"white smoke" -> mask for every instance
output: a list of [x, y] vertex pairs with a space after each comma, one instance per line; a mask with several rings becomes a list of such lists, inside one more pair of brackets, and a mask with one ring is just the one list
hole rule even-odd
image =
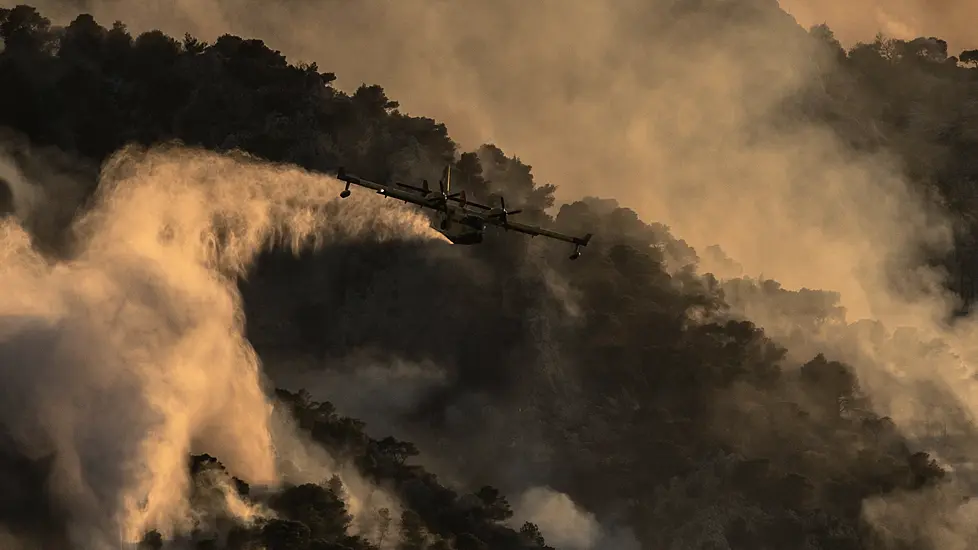
[[640, 550], [641, 546], [629, 529], [613, 529], [602, 526], [593, 513], [586, 511], [579, 506], [567, 495], [547, 487], [533, 487], [522, 493], [514, 509], [514, 518], [517, 524], [527, 521], [536, 524], [548, 545], [565, 550]]
[[298, 429], [293, 418], [284, 412], [283, 407], [276, 407], [270, 419], [270, 430], [275, 441], [278, 470], [281, 480], [294, 485], [309, 483], [324, 485], [335, 474], [342, 483], [344, 495], [340, 495], [353, 519], [351, 530], [365, 536], [376, 536], [378, 513], [385, 508], [393, 516], [399, 515], [401, 506], [394, 495], [372, 484], [362, 476], [353, 464], [336, 460]]

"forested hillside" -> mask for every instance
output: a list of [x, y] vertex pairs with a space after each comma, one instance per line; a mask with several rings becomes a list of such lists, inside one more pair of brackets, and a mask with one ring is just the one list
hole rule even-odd
[[[86, 185], [45, 223], [27, 227], [51, 261], [72, 257], [76, 235], [68, 230], [96, 195], [99, 166], [127, 144], [187, 146], [221, 152], [240, 150], [266, 161], [322, 173], [340, 166], [377, 181], [434, 179], [443, 163], [453, 162], [455, 183], [479, 201], [519, 203], [527, 222], [597, 235], [580, 260], [570, 264], [564, 247], [501, 232], [459, 253], [439, 253], [445, 243], [362, 239], [329, 241], [312, 251], [267, 250], [240, 284], [249, 341], [276, 382], [330, 380], [351, 403], [330, 402], [287, 382], [273, 395], [313, 443], [397, 502], [391, 507], [352, 511], [351, 491], [337, 475], [312, 483], [264, 489], [227, 481], [219, 456], [188, 456], [199, 525], [174, 542], [200, 548], [291, 550], [358, 549], [523, 549], [556, 547], [513, 501], [535, 486], [565, 495], [600, 527], [566, 548], [852, 549], [939, 548], [925, 533], [899, 540], [864, 516], [862, 503], [876, 496], [918, 494], [947, 482], [947, 474], [927, 453], [912, 447], [889, 419], [876, 414], [852, 367], [822, 354], [801, 335], [794, 354], [751, 322], [731, 313], [729, 297], [764, 296], [801, 323], [791, 329], [812, 332], [839, 319], [838, 299], [830, 290], [785, 291], [772, 281], [722, 281], [700, 271], [698, 253], [656, 220], [646, 220], [613, 199], [588, 198], [555, 208], [554, 185], [535, 181], [530, 165], [491, 144], [463, 152], [437, 120], [403, 114], [380, 85], [364, 85], [349, 94], [335, 88], [329, 67], [294, 64], [257, 37], [222, 36], [212, 43], [155, 32], [132, 35], [123, 22], [98, 21], [83, 13], [63, 29], [30, 6], [0, 9], [0, 126], [5, 127], [5, 152], [26, 176], [52, 169], [50, 158], [70, 158], [71, 178]], [[978, 136], [978, 50], [952, 57], [939, 38], [900, 41], [881, 38], [845, 52], [824, 25], [808, 33], [823, 48], [824, 80], [784, 106], [784, 117], [819, 120], [857, 151], [887, 150], [897, 155], [917, 189], [958, 219], [954, 253], [927, 259], [949, 268], [949, 287], [968, 303], [975, 297], [978, 164], [970, 159]], [[64, 509], [43, 495], [51, 459], [5, 446], [0, 521], [16, 539], [59, 550], [72, 540]], [[380, 369], [380, 398], [357, 398], [377, 364], [434, 365], [437, 376], [399, 409], [386, 403], [407, 388], [389, 370]], [[777, 10], [767, 3], [690, 2], [690, 10]], [[245, 515], [229, 504], [216, 521], [206, 512], [232, 492], [241, 506], [265, 511]], [[173, 543], [154, 531], [141, 543], [149, 549]], [[375, 425], [350, 417], [353, 406], [372, 415]], [[301, 378], [289, 368], [297, 362], [306, 366]]]

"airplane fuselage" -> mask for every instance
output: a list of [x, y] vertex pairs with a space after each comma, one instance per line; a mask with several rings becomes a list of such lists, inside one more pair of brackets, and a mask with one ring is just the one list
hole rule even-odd
[[453, 244], [462, 245], [474, 245], [482, 243], [484, 235], [481, 231], [466, 230], [458, 233], [449, 231], [443, 231], [443, 233]]
[[471, 216], [467, 215], [457, 219], [453, 217], [451, 225], [442, 222], [440, 231], [454, 244], [465, 245], [470, 245], [479, 244], [483, 241], [485, 226], [484, 221], [477, 216]]

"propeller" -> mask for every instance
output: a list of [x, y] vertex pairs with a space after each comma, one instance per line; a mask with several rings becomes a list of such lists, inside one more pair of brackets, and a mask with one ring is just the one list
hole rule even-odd
[[508, 211], [506, 208], [504, 196], [500, 196], [500, 207], [492, 211], [488, 216], [498, 218], [505, 224], [508, 219], [508, 215], [514, 215], [522, 212], [522, 209], [512, 210], [514, 211]]
[[446, 183], [444, 179], [440, 179], [439, 182], [440, 193], [443, 201], [447, 202], [448, 199], [459, 197], [463, 193], [461, 192], [453, 193], [448, 195], [448, 189], [446, 189]]
[[448, 203], [449, 199], [456, 198], [461, 196], [464, 197], [464, 192], [460, 192], [451, 194], [448, 193], [448, 182], [446, 181], [449, 176], [439, 179], [439, 188], [441, 197], [438, 201], [442, 209], [443, 219], [441, 223], [441, 230], [447, 230], [451, 224], [451, 216]]

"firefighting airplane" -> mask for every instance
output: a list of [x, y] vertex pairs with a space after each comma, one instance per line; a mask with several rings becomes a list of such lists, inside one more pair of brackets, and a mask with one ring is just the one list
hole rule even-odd
[[540, 235], [572, 244], [575, 248], [569, 259], [574, 260], [581, 256], [581, 247], [587, 246], [593, 234], [587, 234], [583, 237], [575, 237], [554, 231], [509, 220], [509, 216], [517, 214], [522, 210], [507, 210], [504, 198], [500, 196], [500, 207], [492, 207], [467, 200], [464, 191], [450, 194], [451, 165], [445, 167], [439, 183], [439, 190], [435, 191], [429, 188], [427, 180], [423, 180], [421, 187], [401, 183], [382, 184], [366, 180], [348, 173], [342, 167], [337, 170], [336, 178], [346, 183], [346, 187], [340, 194], [341, 199], [349, 197], [351, 183], [374, 190], [379, 194], [438, 211], [441, 219], [439, 229], [453, 244], [468, 245], [478, 244], [483, 241], [484, 233], [487, 224], [533, 236]]

